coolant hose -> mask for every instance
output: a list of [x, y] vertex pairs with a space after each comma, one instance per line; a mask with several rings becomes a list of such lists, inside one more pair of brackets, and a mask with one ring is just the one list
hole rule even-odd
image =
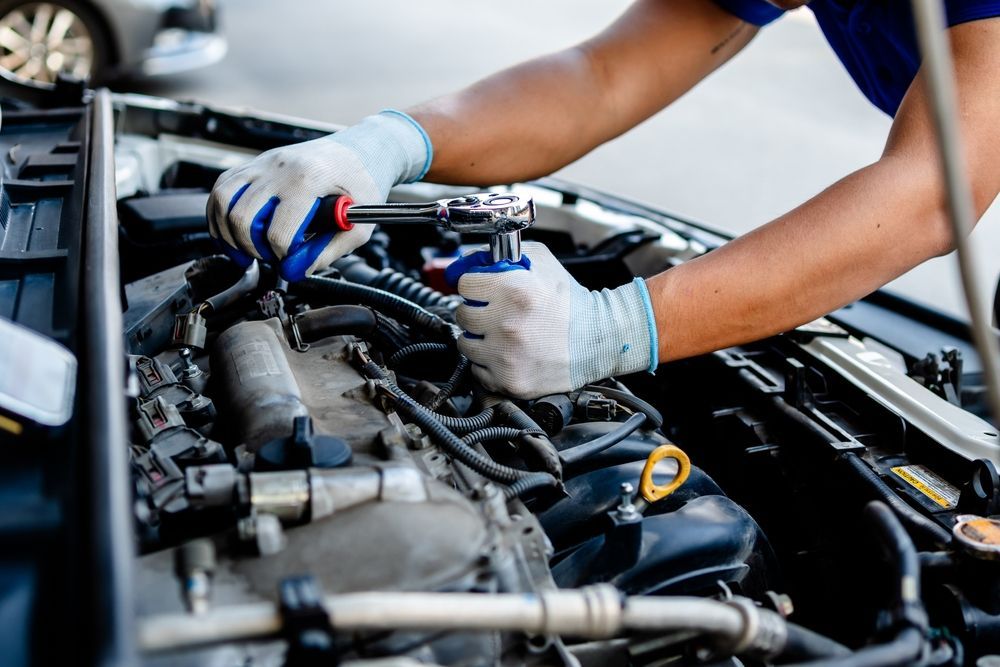
[[646, 422], [647, 418], [644, 413], [639, 412], [634, 414], [612, 431], [592, 440], [562, 451], [561, 456], [564, 466], [568, 466], [586, 459], [602, 452], [625, 439]]
[[913, 664], [923, 652], [925, 645], [924, 634], [927, 628], [928, 618], [921, 599], [920, 560], [913, 542], [895, 514], [884, 502], [872, 501], [865, 507], [865, 516], [874, 529], [879, 543], [894, 568], [894, 579], [896, 583], [892, 610], [894, 619], [904, 627], [894, 639], [886, 643], [866, 647], [846, 656], [805, 663], [800, 667], [876, 667]]
[[801, 626], [788, 622], [786, 644], [781, 656], [783, 661], [804, 659], [811, 660], [826, 658], [836, 658], [850, 655], [850, 649], [843, 645], [833, 640]]
[[790, 665], [786, 667], [893, 667], [916, 664], [923, 652], [925, 644], [922, 633], [914, 627], [903, 629], [892, 641], [882, 644], [869, 646], [844, 656]]
[[599, 385], [587, 385], [584, 390], [600, 394], [621, 404], [628, 408], [634, 412], [645, 414], [649, 422], [647, 428], [652, 430], [659, 429], [663, 424], [663, 418], [660, 412], [650, 404], [637, 396], [631, 393], [612, 388]]
[[397, 318], [449, 340], [453, 339], [453, 326], [444, 320], [414, 303], [389, 292], [346, 281], [317, 276], [310, 276], [292, 286], [295, 290], [306, 295], [311, 295], [330, 300], [354, 301], [380, 309]]

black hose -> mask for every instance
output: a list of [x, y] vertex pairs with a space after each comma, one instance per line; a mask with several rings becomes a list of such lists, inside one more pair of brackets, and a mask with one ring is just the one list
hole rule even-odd
[[335, 335], [346, 335], [364, 336], [373, 332], [376, 328], [378, 323], [375, 313], [369, 308], [361, 306], [345, 305], [323, 307], [307, 311], [295, 316], [295, 321], [304, 342], [311, 342]]
[[231, 286], [215, 295], [210, 297], [203, 302], [213, 311], [217, 312], [237, 302], [247, 294], [252, 291], [258, 286], [260, 275], [259, 261], [254, 260], [246, 269], [242, 276]]
[[467, 434], [462, 439], [464, 443], [471, 444], [496, 441], [508, 441], [517, 440], [530, 433], [517, 428], [501, 426], [492, 426]]
[[663, 418], [660, 412], [650, 404], [632, 393], [612, 388], [599, 385], [587, 385], [584, 390], [601, 394], [607, 398], [612, 399], [630, 409], [634, 412], [645, 414], [649, 422], [648, 427], [651, 430], [659, 429], [663, 424]]
[[614, 430], [592, 440], [560, 452], [564, 467], [573, 464], [600, 453], [625, 439], [646, 422], [647, 418], [645, 414], [640, 412], [633, 415]]
[[406, 395], [374, 362], [369, 361], [365, 365], [363, 371], [369, 377], [381, 380], [389, 398], [396, 404], [397, 409], [403, 412], [440, 446], [450, 456], [458, 460], [482, 476], [498, 482], [510, 483], [524, 477], [527, 473], [498, 463], [480, 453], [464, 442], [447, 428], [437, 416]]
[[330, 300], [354, 301], [383, 310], [395, 317], [437, 335], [451, 340], [453, 336], [453, 328], [449, 323], [418, 305], [389, 292], [344, 280], [340, 280], [317, 276], [310, 276], [292, 286], [296, 291]]
[[897, 517], [887, 505], [879, 501], [871, 501], [865, 508], [866, 517], [875, 529], [877, 538], [886, 558], [895, 570], [894, 612], [897, 620], [922, 630], [927, 629], [928, 617], [921, 598], [921, 573], [919, 556], [911, 538]]
[[426, 352], [447, 352], [455, 350], [452, 346], [443, 343], [423, 342], [409, 345], [397, 351], [389, 358], [387, 363], [393, 366], [397, 365], [410, 356]]
[[456, 367], [449, 378], [439, 389], [438, 393], [431, 398], [425, 406], [432, 410], [436, 410], [446, 401], [451, 398], [455, 391], [462, 385], [471, 366], [469, 359], [463, 355], [459, 354], [458, 361]]
[[419, 281], [391, 268], [375, 269], [356, 256], [348, 256], [337, 261], [333, 264], [347, 280], [393, 293], [426, 309], [436, 308], [454, 311], [460, 300], [445, 295]]
[[925, 644], [922, 632], [913, 627], [902, 630], [891, 642], [863, 648], [849, 655], [797, 664], [789, 667], [892, 667], [915, 664], [923, 652]]
[[786, 622], [787, 634], [785, 646], [781, 654], [782, 661], [793, 660], [812, 660], [824, 658], [835, 658], [850, 655], [850, 649], [843, 645], [831, 639], [796, 624]]
[[[535, 420], [514, 403], [510, 401], [504, 401], [496, 406], [499, 416], [513, 426], [526, 433], [522, 440], [526, 448], [525, 453], [534, 458], [541, 468], [551, 473], [560, 480], [563, 478], [563, 464], [557, 449], [543, 429], [537, 424]], [[528, 463], [533, 463], [527, 456]]]
[[878, 499], [886, 503], [905, 524], [917, 534], [940, 546], [948, 546], [952, 541], [951, 533], [907, 504], [856, 454], [852, 452], [846, 452], [841, 458], [857, 476], [861, 480], [877, 495]]

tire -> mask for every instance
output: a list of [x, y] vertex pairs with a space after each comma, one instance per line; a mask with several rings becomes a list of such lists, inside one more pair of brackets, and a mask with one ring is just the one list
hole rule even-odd
[[90, 6], [76, 0], [0, 0], [0, 69], [4, 75], [22, 85], [37, 88], [47, 88], [54, 84], [58, 73], [65, 72], [81, 79], [98, 80], [107, 72], [112, 58], [112, 44], [102, 19]]

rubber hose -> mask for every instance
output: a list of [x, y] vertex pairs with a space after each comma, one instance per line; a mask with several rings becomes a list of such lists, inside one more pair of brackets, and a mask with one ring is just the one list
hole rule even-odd
[[928, 617], [921, 598], [921, 572], [919, 556], [911, 538], [897, 517], [887, 505], [879, 501], [872, 501], [865, 508], [865, 516], [875, 529], [876, 535], [885, 555], [893, 567], [897, 585], [895, 589], [894, 610], [897, 619], [921, 630], [926, 629], [928, 622]]
[[423, 342], [409, 345], [395, 352], [388, 360], [388, 364], [393, 366], [397, 365], [410, 356], [421, 353], [433, 351], [438, 352], [446, 352], [453, 351], [454, 347], [441, 343]]
[[394, 317], [451, 340], [453, 336], [453, 327], [440, 317], [429, 312], [420, 306], [389, 292], [355, 283], [318, 276], [310, 276], [294, 285], [297, 291], [329, 299], [355, 301], [386, 311]]
[[368, 335], [376, 329], [378, 323], [374, 312], [369, 308], [363, 306], [343, 305], [323, 307], [307, 311], [296, 316], [294, 320], [304, 341], [311, 342], [335, 335], [342, 335], [346, 334], [360, 336]]
[[616, 429], [593, 440], [581, 444], [561, 452], [561, 456], [564, 466], [568, 466], [600, 453], [625, 439], [646, 422], [647, 418], [644, 413], [636, 413], [631, 416]]
[[260, 273], [259, 262], [255, 259], [246, 269], [242, 276], [230, 287], [203, 301], [212, 311], [217, 312], [237, 302], [247, 294], [257, 288], [259, 281]]
[[650, 404], [637, 396], [631, 393], [612, 388], [596, 385], [588, 385], [583, 390], [598, 393], [610, 399], [614, 400], [635, 412], [638, 412], [646, 415], [649, 422], [648, 428], [652, 430], [659, 429], [663, 424], [663, 418], [660, 412]]
[[513, 426], [526, 432], [523, 442], [543, 468], [561, 480], [563, 476], [563, 465], [558, 451], [546, 432], [526, 413], [519, 407], [511, 401], [504, 401], [497, 405], [500, 417]]
[[452, 310], [458, 305], [458, 300], [449, 297], [417, 280], [391, 268], [375, 269], [356, 257], [346, 257], [333, 264], [348, 281], [393, 293], [424, 308], [442, 308]]
[[813, 631], [793, 623], [786, 622], [787, 636], [784, 649], [781, 654], [782, 660], [812, 660], [824, 658], [835, 658], [850, 655], [851, 651], [846, 646]]
[[952, 534], [911, 507], [898, 497], [895, 493], [858, 455], [852, 452], [847, 452], [841, 458], [874, 493], [893, 510], [899, 518], [917, 533], [936, 544], [947, 547], [952, 541]]
[[449, 378], [439, 389], [438, 393], [434, 395], [426, 405], [431, 410], [436, 410], [450, 398], [465, 379], [471, 365], [469, 359], [463, 355], [459, 354], [458, 362], [455, 369]]
[[914, 664], [923, 653], [924, 641], [922, 633], [915, 628], [906, 628], [897, 635], [891, 642], [870, 646], [844, 656], [796, 664], [790, 667], [891, 667]]

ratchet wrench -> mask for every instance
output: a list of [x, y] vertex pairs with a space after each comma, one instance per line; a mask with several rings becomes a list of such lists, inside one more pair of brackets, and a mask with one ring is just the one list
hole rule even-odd
[[536, 218], [533, 199], [508, 192], [475, 193], [474, 194], [424, 203], [390, 203], [375, 205], [355, 205], [349, 196], [332, 196], [323, 198], [320, 210], [330, 209], [337, 230], [348, 231], [356, 224], [407, 224], [416, 225], [429, 224], [460, 233], [489, 233], [489, 245], [493, 262], [521, 260], [520, 232], [533, 224]]

